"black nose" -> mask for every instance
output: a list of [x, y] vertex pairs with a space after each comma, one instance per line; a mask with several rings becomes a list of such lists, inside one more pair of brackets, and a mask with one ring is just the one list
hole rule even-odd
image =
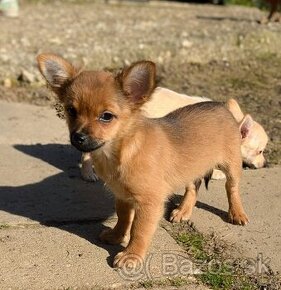
[[246, 169], [257, 169], [257, 168], [254, 164], [250, 164], [243, 162], [243, 168]]
[[72, 134], [72, 141], [76, 142], [74, 143], [82, 144], [86, 141], [88, 137], [87, 135], [83, 133], [78, 133], [76, 132]]

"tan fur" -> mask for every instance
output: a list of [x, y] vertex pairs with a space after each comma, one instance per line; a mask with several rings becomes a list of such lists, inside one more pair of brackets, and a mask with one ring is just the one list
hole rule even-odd
[[182, 107], [193, 104], [206, 101], [211, 101], [209, 98], [193, 96], [189, 96], [182, 94], [180, 94], [166, 88], [158, 87], [154, 90], [150, 100], [146, 103], [145, 103], [143, 107], [143, 112], [144, 110], [146, 116], [152, 118], [157, 118], [162, 117], [171, 112]]
[[[155, 66], [152, 62], [144, 61], [134, 64], [117, 75], [106, 72], [83, 72], [74, 76], [73, 69], [66, 60], [52, 55], [51, 62], [45, 62], [51, 56], [39, 55], [38, 61], [41, 72], [56, 74], [53, 68], [64, 71], [68, 78], [60, 83], [60, 87], [56, 86], [55, 90], [65, 106], [71, 135], [72, 144], [80, 150], [91, 152], [97, 174], [107, 185], [115, 195], [118, 221], [115, 227], [102, 233], [100, 237], [104, 242], [115, 244], [130, 239], [126, 248], [115, 256], [114, 267], [124, 267], [129, 261], [136, 264], [145, 257], [158, 223], [163, 213], [164, 203], [168, 196], [179, 188], [187, 187], [185, 198], [177, 216], [183, 208], [190, 207], [187, 213], [189, 217], [196, 199], [196, 192], [193, 183], [217, 166], [227, 175], [226, 188], [229, 204], [229, 216], [232, 223], [245, 225], [248, 219], [243, 209], [239, 193], [242, 160], [240, 150], [241, 140], [237, 123], [227, 109], [221, 103], [206, 102], [183, 107], [162, 118], [154, 119], [147, 118], [142, 114], [141, 107], [151, 97], [155, 84]], [[111, 119], [105, 112], [111, 112]], [[49, 82], [50, 87], [53, 88], [53, 83]], [[192, 196], [188, 197], [191, 190]]]
[[[201, 102], [212, 101], [209, 99], [204, 97], [188, 96], [183, 94], [179, 94], [166, 88], [157, 87], [150, 100], [143, 106], [146, 116], [153, 118], [158, 117], [162, 117], [176, 109], [184, 106]], [[241, 149], [243, 162], [252, 168], [260, 168], [262, 167], [267, 163], [263, 154], [268, 141], [268, 137], [263, 127], [257, 122], [253, 120], [251, 116], [247, 114], [251, 118], [248, 130], [248, 134], [242, 138]], [[234, 117], [240, 126], [240, 132], [243, 127], [245, 119], [244, 118], [245, 116], [240, 107], [237, 101], [233, 99], [229, 99], [226, 104], [227, 107]]]
[[[263, 127], [249, 115], [244, 115], [237, 101], [233, 99], [229, 99], [227, 102], [227, 107], [240, 125], [240, 131], [245, 127], [246, 123], [245, 121], [250, 118], [250, 121], [248, 125], [248, 133], [242, 137], [241, 150], [244, 164], [252, 168], [260, 168], [265, 166], [266, 161], [263, 153], [266, 147], [268, 141], [268, 137]], [[210, 99], [202, 97], [190, 96], [179, 94], [169, 89], [158, 87], [154, 91], [150, 99], [142, 108], [146, 116], [153, 118], [162, 117], [176, 109], [192, 104], [202, 102], [211, 101]], [[82, 168], [81, 172], [82, 176], [85, 180], [96, 180], [92, 167], [89, 167], [90, 161], [86, 162], [87, 163], [82, 162]], [[212, 177], [214, 179], [220, 179], [225, 178], [224, 174], [221, 171], [215, 170]], [[90, 154], [86, 153], [84, 158], [90, 159]]]

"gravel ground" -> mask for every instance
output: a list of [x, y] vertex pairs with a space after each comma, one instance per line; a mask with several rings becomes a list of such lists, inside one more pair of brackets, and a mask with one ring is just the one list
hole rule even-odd
[[150, 59], [158, 63], [159, 85], [167, 87], [186, 94], [204, 96], [217, 100], [224, 100], [233, 96], [239, 101], [244, 111], [251, 113], [266, 129], [270, 137], [267, 155], [271, 164], [281, 164], [281, 69], [281, 51], [280, 22], [262, 26], [257, 23], [266, 13], [254, 8], [248, 8], [229, 6], [196, 5], [159, 2], [124, 2], [80, 1], [33, 1], [29, 5], [26, 0], [21, 7], [20, 17], [16, 19], [0, 17], [0, 99], [24, 102], [48, 106], [54, 104], [54, 98], [45, 88], [36, 67], [35, 56], [41, 52], [54, 52], [62, 55], [77, 64], [91, 69], [116, 68], [140, 59]]

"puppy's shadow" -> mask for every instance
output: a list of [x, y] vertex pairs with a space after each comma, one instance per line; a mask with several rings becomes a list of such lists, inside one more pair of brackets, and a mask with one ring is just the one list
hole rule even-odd
[[[205, 210], [220, 217], [224, 222], [229, 223], [230, 223], [229, 219], [228, 218], [228, 214], [227, 212], [210, 205], [207, 204], [197, 200], [195, 207]], [[183, 196], [178, 194], [174, 194], [170, 199], [170, 202], [168, 208], [167, 206], [167, 211], [165, 215], [166, 218], [169, 218], [170, 214], [172, 211], [174, 209], [181, 203]]]
[[41, 160], [69, 174], [69, 169], [75, 169], [76, 175], [77, 175], [76, 169], [78, 171], [81, 153], [74, 148], [70, 145], [64, 144], [44, 144], [26, 145], [18, 144], [13, 147], [21, 152]]
[[[18, 186], [0, 186], [0, 210], [19, 216], [24, 217], [21, 222], [26, 222], [26, 219], [36, 221], [43, 225], [54, 227], [67, 231], [87, 240], [98, 247], [101, 247], [107, 250], [110, 256], [114, 255], [120, 250], [120, 246], [112, 246], [101, 243], [98, 238], [99, 233], [105, 228], [104, 222], [115, 213], [113, 194], [106, 190], [102, 181], [91, 183], [83, 181], [80, 176], [79, 162], [80, 158], [80, 153], [69, 145], [51, 144], [44, 145], [38, 144], [36, 145], [15, 145], [14, 148], [23, 153], [41, 160], [53, 166], [42, 166], [40, 166], [41, 162], [35, 161], [26, 165], [28, 169], [25, 169], [24, 164], [17, 174], [20, 174], [20, 170], [33, 170], [36, 177], [39, 182], [31, 183]], [[51, 167], [61, 169], [61, 173]], [[13, 168], [7, 164], [6, 168]]]

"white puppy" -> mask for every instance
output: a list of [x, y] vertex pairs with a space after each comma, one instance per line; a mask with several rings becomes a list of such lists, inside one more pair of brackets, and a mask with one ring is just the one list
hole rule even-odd
[[[266, 162], [263, 153], [268, 141], [268, 137], [262, 126], [258, 123], [254, 121], [252, 117], [248, 114], [244, 115], [238, 103], [233, 99], [229, 99], [226, 104], [227, 107], [238, 123], [240, 129], [242, 142], [241, 147], [242, 158], [244, 163], [251, 168], [260, 168], [265, 166]], [[212, 100], [204, 97], [189, 96], [177, 93], [169, 89], [158, 87], [155, 90], [150, 101], [144, 105], [144, 110], [147, 116], [153, 118], [161, 117], [181, 107], [195, 103], [211, 101]], [[98, 179], [93, 170], [91, 157], [89, 153], [84, 153], [82, 156], [81, 164], [82, 163], [81, 173], [83, 178], [88, 181], [95, 181]], [[225, 177], [221, 171], [215, 170], [212, 177], [214, 179], [220, 179]]]

